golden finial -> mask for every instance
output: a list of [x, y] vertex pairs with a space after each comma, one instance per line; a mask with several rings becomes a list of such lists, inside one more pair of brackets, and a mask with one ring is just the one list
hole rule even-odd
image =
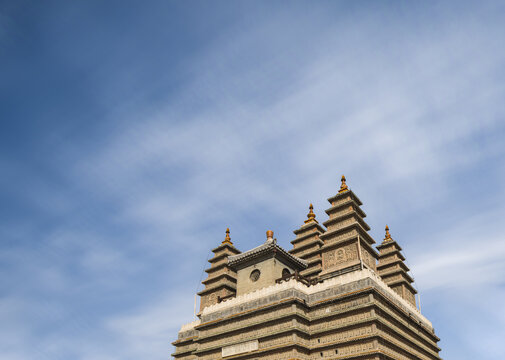
[[346, 179], [344, 175], [342, 175], [341, 180], [341, 185], [340, 189], [338, 193], [342, 193], [348, 190], [348, 186], [346, 184]]
[[231, 239], [229, 233], [230, 235], [230, 229], [228, 228], [226, 229], [226, 233], [225, 240], [221, 243], [224, 244], [228, 244], [233, 245], [233, 242], [232, 244]]
[[274, 232], [272, 230], [268, 230], [267, 232], [266, 230], [267, 241], [269, 240], [273, 240], [273, 238]]
[[317, 223], [318, 223], [316, 219], [315, 218], [316, 216], [313, 211], [313, 205], [311, 202], [309, 208], [309, 214], [308, 212], [307, 217], [308, 219], [303, 222], [306, 224], [310, 222], [313, 221]]
[[384, 241], [392, 241], [391, 234], [390, 234], [388, 225], [386, 225], [385, 230], [386, 233]]

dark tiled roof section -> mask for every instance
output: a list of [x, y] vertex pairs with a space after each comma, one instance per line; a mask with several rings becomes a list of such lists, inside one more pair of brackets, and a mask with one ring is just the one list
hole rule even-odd
[[274, 251], [279, 255], [300, 268], [303, 269], [307, 268], [308, 262], [302, 259], [292, 255], [285, 250], [281, 247], [274, 241], [268, 241], [263, 244], [250, 250], [237, 255], [229, 256], [228, 261], [229, 266], [234, 267], [241, 263]]

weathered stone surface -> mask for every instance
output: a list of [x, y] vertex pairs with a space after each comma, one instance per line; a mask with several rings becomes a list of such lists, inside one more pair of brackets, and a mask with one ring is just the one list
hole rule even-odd
[[326, 212], [330, 218], [322, 224], [329, 227], [325, 230], [315, 218], [312, 205], [303, 226], [294, 231], [293, 249], [287, 252], [276, 244], [263, 245], [241, 255], [232, 245], [228, 235], [222, 245], [215, 249], [205, 284], [206, 288], [201, 293], [201, 306], [198, 320], [182, 327], [176, 340], [174, 358], [197, 360], [234, 359], [303, 360], [338, 359], [382, 360], [387, 359], [440, 359], [438, 341], [431, 323], [416, 309], [415, 292], [400, 246], [390, 238], [388, 228], [385, 241], [375, 251], [373, 238], [367, 232], [369, 228], [363, 219], [366, 215], [361, 209], [362, 201], [346, 186], [344, 177], [340, 191], [328, 200], [332, 205]]
[[[371, 355], [381, 355], [384, 349], [394, 356], [406, 353], [414, 354], [412, 358], [427, 359], [439, 359], [437, 343], [438, 339], [434, 334], [431, 324], [407, 301], [397, 295], [370, 270], [365, 269], [334, 278], [316, 285], [308, 286], [293, 280], [240, 296], [210, 307], [203, 311], [199, 323], [179, 334], [179, 341], [185, 337], [192, 337], [193, 351], [187, 352], [191, 347], [187, 343], [175, 344], [177, 349], [174, 358], [211, 359], [220, 357], [247, 358], [252, 355], [256, 358], [277, 359], [291, 353], [293, 346], [298, 347], [297, 355], [299, 359], [319, 359], [321, 355], [336, 358], [353, 355], [363, 360]], [[243, 344], [258, 340], [258, 349], [252, 349]]]
[[225, 357], [250, 352], [256, 350], [258, 350], [259, 346], [259, 344], [258, 340], [254, 340], [246, 342], [245, 342], [228, 346], [222, 348], [222, 356]]

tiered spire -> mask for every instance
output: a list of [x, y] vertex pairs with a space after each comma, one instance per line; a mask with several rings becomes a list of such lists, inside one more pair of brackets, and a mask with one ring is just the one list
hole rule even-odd
[[197, 294], [201, 296], [200, 307], [200, 312], [206, 307], [214, 304], [220, 301], [220, 299], [235, 296], [236, 292], [236, 272], [228, 266], [228, 256], [238, 254], [241, 252], [234, 247], [231, 241], [229, 228], [227, 228], [225, 238], [218, 247], [212, 250], [214, 257], [209, 260], [211, 267], [205, 271], [208, 273], [207, 279], [202, 282], [206, 288]]
[[385, 230], [386, 233], [383, 242], [376, 247], [379, 251], [379, 260], [377, 268], [379, 274], [385, 283], [389, 285], [395, 292], [415, 306], [416, 306], [415, 295], [417, 292], [412, 285], [413, 279], [408, 273], [409, 269], [404, 262], [405, 258], [401, 252], [402, 248], [398, 244], [391, 236], [387, 224]]
[[303, 225], [298, 229], [294, 231], [296, 238], [291, 242], [295, 248], [289, 251], [292, 254], [307, 261], [309, 265], [306, 269], [301, 272], [301, 275], [309, 277], [314, 277], [321, 272], [322, 266], [321, 249], [323, 242], [319, 237], [325, 232], [324, 228], [320, 226], [313, 211], [312, 202], [309, 206], [309, 212], [307, 215], [307, 220], [305, 220]]
[[305, 224], [312, 222], [314, 222], [318, 223], [316, 219], [315, 218], [316, 216], [313, 211], [313, 207], [312, 203], [310, 203], [309, 208], [309, 213], [307, 215], [307, 220], [304, 221]]
[[358, 197], [352, 192], [346, 183], [346, 177], [342, 175], [340, 189], [336, 195], [328, 199], [331, 205], [326, 211], [330, 218], [322, 224], [328, 229], [321, 237], [324, 244], [321, 250], [322, 254], [322, 262], [323, 270], [320, 275], [322, 279], [358, 269], [362, 266], [375, 270], [376, 266], [376, 258], [379, 256], [372, 246], [375, 242], [367, 232], [370, 228], [363, 219], [366, 215], [360, 207], [362, 203]]
[[231, 239], [229, 233], [230, 235], [230, 230], [228, 227], [226, 230], [226, 234], [225, 238], [222, 243], [222, 245], [225, 244], [233, 245], [233, 242], [232, 244]]

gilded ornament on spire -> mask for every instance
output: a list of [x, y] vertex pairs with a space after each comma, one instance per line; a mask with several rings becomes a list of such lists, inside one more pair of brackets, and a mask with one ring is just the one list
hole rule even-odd
[[340, 189], [338, 193], [342, 193], [349, 190], [347, 185], [346, 184], [346, 179], [344, 175], [342, 175], [341, 180], [341, 185]]
[[233, 245], [233, 242], [232, 244], [231, 239], [229, 233], [230, 235], [230, 230], [228, 227], [226, 230], [226, 234], [225, 238], [222, 243], [222, 244], [226, 244]]
[[388, 241], [392, 241], [391, 234], [390, 234], [388, 225], [387, 224], [385, 228], [386, 234], [384, 240], [384, 242]]
[[314, 222], [318, 223], [316, 219], [315, 218], [316, 216], [313, 211], [313, 205], [311, 202], [309, 208], [309, 213], [307, 215], [307, 220], [304, 221], [305, 224], [312, 222]]

